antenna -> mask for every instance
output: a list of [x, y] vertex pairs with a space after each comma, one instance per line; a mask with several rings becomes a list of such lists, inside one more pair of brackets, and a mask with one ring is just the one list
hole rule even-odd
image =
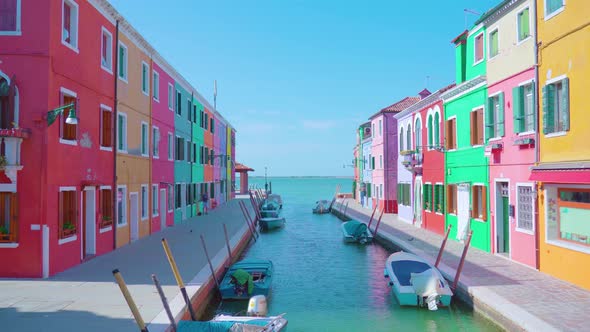
[[217, 82], [218, 81], [214, 80], [214, 108], [216, 111], [216, 105], [217, 89]]
[[428, 89], [429, 79], [430, 81], [430, 77], [428, 74], [426, 77], [425, 88]]
[[465, 26], [465, 30], [469, 29], [468, 28], [467, 19], [468, 14], [477, 15], [477, 16], [481, 15], [480, 13], [475, 11], [475, 10], [468, 9], [464, 9]]

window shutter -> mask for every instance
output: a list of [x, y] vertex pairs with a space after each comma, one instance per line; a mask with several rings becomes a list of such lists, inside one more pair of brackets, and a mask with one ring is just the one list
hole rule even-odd
[[471, 145], [475, 145], [477, 140], [477, 116], [476, 112], [470, 112], [470, 143]]
[[433, 121], [432, 116], [431, 114], [428, 118], [428, 146], [430, 149], [433, 145]]
[[530, 27], [529, 21], [530, 19], [529, 14], [529, 10], [528, 8], [524, 10], [522, 14], [522, 30], [523, 34], [522, 39], [524, 39], [530, 36]]
[[485, 139], [483, 139], [487, 142], [491, 137], [493, 133], [494, 126], [493, 105], [493, 98], [488, 98], [487, 106], [485, 110]]
[[[537, 92], [536, 83], [532, 81], [531, 85], [532, 97], [532, 108], [531, 112], [532, 112], [533, 123], [533, 127], [536, 132], [538, 129], [538, 125], [537, 118], [538, 110], [537, 105], [538, 107], [537, 98]], [[524, 96], [523, 99], [524, 101]]]
[[513, 101], [513, 124], [514, 128], [513, 129], [514, 133], [519, 133], [524, 131], [524, 125], [525, 121], [524, 116], [524, 87], [520, 86], [512, 89]]
[[563, 91], [561, 97], [560, 103], [563, 107], [562, 112], [560, 112], [562, 124], [562, 127], [563, 131], [569, 131], [570, 127], [570, 123], [569, 90], [569, 78], [565, 78], [562, 82]]
[[480, 186], [482, 195], [481, 199], [482, 203], [482, 209], [481, 214], [482, 212], [482, 218], [484, 221], [487, 220], [487, 187], [484, 186]]
[[504, 92], [500, 93], [498, 97], [499, 109], [499, 115], [497, 120], [498, 130], [498, 136], [503, 137], [505, 133], [505, 123], [504, 116], [505, 118], [504, 111]]
[[552, 85], [547, 85], [543, 87], [543, 134], [548, 134], [554, 132], [554, 95], [555, 87]]
[[478, 127], [477, 134], [477, 144], [479, 145], [483, 145], [484, 143], [484, 136], [482, 132], [481, 132], [483, 124], [483, 109], [481, 109], [476, 112], [477, 121], [476, 122]]
[[471, 188], [472, 192], [471, 203], [471, 218], [476, 218], [476, 214], [477, 196], [477, 191], [475, 187], [473, 185]]
[[62, 237], [63, 230], [64, 212], [64, 192], [60, 190], [58, 198], [58, 238], [61, 239]]
[[18, 209], [19, 207], [18, 202], [18, 198], [17, 193], [12, 193], [11, 196], [11, 203], [10, 208], [11, 220], [10, 227], [11, 225], [9, 232], [11, 236], [13, 241], [17, 241], [16, 234], [18, 234]]

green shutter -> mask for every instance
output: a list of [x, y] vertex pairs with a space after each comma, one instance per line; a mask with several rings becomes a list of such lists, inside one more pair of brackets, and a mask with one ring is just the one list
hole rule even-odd
[[494, 127], [493, 104], [493, 98], [488, 98], [487, 106], [485, 110], [485, 141], [489, 140], [492, 136]]
[[554, 132], [554, 95], [555, 87], [552, 85], [547, 85], [543, 87], [543, 134], [548, 134]]
[[498, 136], [503, 137], [505, 133], [505, 124], [504, 117], [505, 119], [504, 112], [504, 94], [503, 92], [498, 95], [499, 111], [497, 122], [498, 128]]
[[434, 145], [438, 147], [440, 139], [439, 119], [439, 114], [437, 113], [435, 113], [434, 120]]
[[406, 206], [410, 206], [411, 193], [410, 189], [410, 184], [406, 184], [406, 195], [405, 193]]
[[529, 19], [529, 10], [528, 8], [524, 10], [522, 14], [523, 19], [522, 20], [522, 32], [523, 36], [522, 36], [521, 40], [526, 38], [530, 35], [529, 26], [530, 28]]
[[432, 115], [429, 115], [428, 120], [428, 145], [430, 149], [433, 145], [433, 122]]
[[532, 110], [531, 110], [533, 118], [533, 128], [536, 132], [538, 130], [537, 125], [538, 125], [537, 120], [538, 109], [537, 106], [537, 92], [536, 83], [532, 81], [531, 85], [532, 93]]
[[563, 91], [562, 92], [560, 103], [562, 107], [562, 112], [560, 113], [563, 131], [569, 131], [570, 127], [570, 123], [569, 90], [569, 78], [565, 78], [562, 82]]
[[524, 131], [525, 118], [524, 109], [524, 86], [519, 86], [512, 89], [513, 101], [513, 107], [514, 133], [519, 133]]

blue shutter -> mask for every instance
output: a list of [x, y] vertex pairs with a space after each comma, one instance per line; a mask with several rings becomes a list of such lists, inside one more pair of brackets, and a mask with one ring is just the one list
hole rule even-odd
[[562, 82], [563, 89], [560, 102], [562, 109], [560, 114], [562, 125], [562, 131], [569, 131], [570, 127], [570, 119], [569, 96], [569, 78], [565, 78]]
[[494, 127], [493, 106], [493, 98], [488, 98], [487, 106], [485, 110], [485, 141], [489, 140], [492, 136]]
[[513, 129], [514, 133], [519, 133], [524, 131], [525, 116], [524, 111], [524, 87], [520, 86], [512, 89], [513, 101], [513, 124], [514, 128]]
[[502, 137], [505, 133], [504, 109], [504, 94], [503, 92], [498, 95], [499, 111], [497, 122], [498, 128], [498, 136]]
[[547, 85], [543, 87], [543, 134], [548, 134], [554, 132], [554, 95], [555, 87], [552, 85]]

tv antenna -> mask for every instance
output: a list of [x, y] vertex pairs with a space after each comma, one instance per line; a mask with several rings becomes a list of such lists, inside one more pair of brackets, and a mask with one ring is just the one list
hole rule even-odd
[[467, 9], [464, 9], [465, 26], [465, 30], [469, 29], [468, 28], [467, 19], [468, 14], [477, 15], [475, 16], [480, 16], [481, 14], [475, 10], [469, 9], [465, 8]]

